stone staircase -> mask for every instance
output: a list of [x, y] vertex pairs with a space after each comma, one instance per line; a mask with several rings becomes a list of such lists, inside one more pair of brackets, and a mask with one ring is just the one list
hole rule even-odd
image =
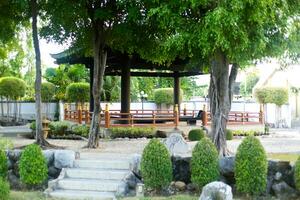
[[60, 176], [56, 179], [52, 181], [49, 181], [49, 188], [44, 192], [47, 196], [56, 198], [71, 199], [98, 200], [115, 200], [117, 196], [123, 196], [128, 193], [130, 180], [135, 180], [135, 176], [132, 172], [133, 164], [133, 155], [129, 155], [92, 153], [81, 153], [79, 159], [75, 159], [73, 168], [66, 168], [62, 169]]

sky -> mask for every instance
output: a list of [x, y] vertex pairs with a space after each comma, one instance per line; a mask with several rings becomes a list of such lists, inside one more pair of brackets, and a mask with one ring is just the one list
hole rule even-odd
[[55, 61], [51, 56], [50, 54], [54, 54], [59, 53], [65, 50], [69, 46], [65, 45], [60, 45], [53, 42], [49, 42], [49, 43], [44, 39], [40, 39], [40, 44], [41, 58], [43, 65], [44, 65], [48, 68], [49, 67], [54, 67], [58, 66], [53, 62]]

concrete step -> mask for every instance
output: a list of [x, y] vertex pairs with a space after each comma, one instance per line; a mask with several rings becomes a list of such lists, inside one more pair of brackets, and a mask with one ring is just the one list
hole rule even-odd
[[125, 183], [121, 181], [111, 180], [106, 180], [86, 179], [80, 179], [66, 178], [58, 181], [58, 189], [69, 190], [74, 190], [89, 191], [108, 192], [117, 192], [119, 187], [126, 187], [126, 185]]
[[72, 199], [72, 200], [75, 199], [94, 200], [116, 200], [114, 193], [110, 192], [103, 192], [89, 191], [71, 190], [54, 190], [54, 191], [49, 193], [49, 196], [55, 198]]
[[112, 160], [106, 159], [99, 159], [95, 160], [89, 159], [79, 159], [74, 161], [74, 166], [78, 168], [82, 168], [99, 169], [120, 169], [129, 170], [130, 168], [130, 162], [127, 160], [117, 159], [110, 159]]
[[120, 180], [124, 179], [127, 175], [131, 174], [131, 171], [127, 170], [117, 170], [103, 169], [99, 169], [79, 168], [68, 168], [70, 169], [66, 169], [66, 176], [69, 178], [75, 178], [92, 179], [111, 180]]
[[95, 160], [100, 159], [124, 159], [131, 160], [133, 158], [134, 154], [125, 154], [109, 153], [100, 153], [96, 152], [98, 153], [90, 152], [81, 152], [80, 155], [80, 159], [91, 159]]

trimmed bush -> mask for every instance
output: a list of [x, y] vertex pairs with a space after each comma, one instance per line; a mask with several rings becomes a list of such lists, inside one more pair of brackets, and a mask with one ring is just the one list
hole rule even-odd
[[198, 141], [202, 139], [202, 138], [206, 136], [205, 131], [201, 129], [194, 129], [190, 131], [189, 130], [188, 139], [191, 141]]
[[157, 139], [152, 139], [149, 143], [145, 148], [143, 152], [141, 163], [141, 171], [142, 175], [145, 185], [147, 188], [156, 189], [161, 189], [168, 186], [172, 180], [172, 165], [170, 156], [168, 151], [166, 147]]
[[71, 124], [72, 123], [65, 121], [53, 121], [55, 122], [50, 122], [49, 126], [51, 135], [61, 135], [59, 136], [66, 135], [68, 130], [69, 128], [70, 130]]
[[226, 132], [226, 140], [232, 140], [233, 138], [233, 131], [229, 129], [227, 129]]
[[7, 163], [7, 159], [6, 154], [4, 150], [0, 149], [0, 179], [3, 178], [1, 179], [6, 179], [8, 170]]
[[90, 97], [90, 85], [87, 83], [79, 82], [81, 83], [72, 83], [67, 86], [66, 91], [66, 98], [69, 102], [73, 102], [80, 103], [88, 102]]
[[289, 96], [287, 88], [279, 87], [263, 87], [265, 88], [260, 88], [256, 89], [254, 94], [259, 103], [264, 104], [269, 103], [273, 103], [277, 105], [277, 106], [281, 106], [286, 103], [288, 102], [288, 96]]
[[258, 195], [262, 193], [266, 190], [267, 180], [267, 157], [264, 149], [259, 140], [253, 136], [248, 136], [250, 137], [245, 138], [239, 146], [237, 150], [236, 158], [235, 163], [235, 175], [237, 190], [241, 192], [253, 195]]
[[195, 184], [200, 188], [201, 188], [207, 184], [218, 179], [219, 175], [219, 170], [218, 153], [216, 148], [209, 138], [205, 137], [204, 136], [197, 144], [194, 148], [192, 153], [191, 166], [190, 164], [191, 172], [191, 181]]
[[56, 88], [54, 84], [48, 82], [44, 82], [42, 83], [41, 92], [41, 97], [43, 102], [50, 102], [54, 96], [55, 94]]
[[297, 190], [300, 190], [300, 156], [299, 156], [295, 164], [294, 173], [294, 177], [295, 183]]
[[76, 135], [78, 135], [84, 137], [88, 137], [89, 135], [89, 128], [91, 127], [84, 125], [80, 125], [72, 127], [72, 133]]
[[120, 127], [116, 128], [112, 128], [110, 129], [111, 133], [111, 138], [122, 138], [126, 137], [131, 138], [140, 138], [144, 137], [151, 138], [155, 136], [155, 129], [152, 127]]
[[12, 149], [14, 146], [11, 140], [7, 138], [0, 138], [0, 150], [5, 150]]
[[[173, 105], [174, 103], [174, 93], [173, 88], [159, 88], [154, 90], [154, 100], [156, 104], [162, 104]], [[184, 91], [180, 90], [180, 100], [181, 102], [183, 92]]]
[[24, 183], [30, 185], [38, 185], [42, 183], [47, 179], [48, 175], [48, 170], [47, 163], [45, 157], [44, 157], [41, 149], [38, 145], [34, 144], [31, 144], [25, 148], [21, 156], [19, 165], [20, 181]]
[[0, 96], [6, 97], [10, 99], [17, 100], [17, 99], [22, 97], [25, 95], [26, 87], [26, 83], [21, 79], [14, 77], [4, 77], [0, 79]]
[[10, 189], [9, 183], [4, 179], [0, 178], [0, 200], [7, 200], [9, 199]]

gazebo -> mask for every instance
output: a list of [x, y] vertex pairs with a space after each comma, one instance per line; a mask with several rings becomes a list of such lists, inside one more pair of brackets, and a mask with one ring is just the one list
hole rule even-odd
[[[141, 58], [138, 54], [130, 54], [123, 53], [119, 51], [114, 51], [109, 48], [107, 55], [107, 66], [105, 70], [105, 76], [121, 76], [121, 113], [130, 113], [130, 80], [131, 76], [146, 77], [172, 77], [174, 80], [174, 105], [180, 105], [180, 78], [187, 76], [194, 76], [204, 74], [200, 70], [200, 66], [191, 66], [188, 59], [182, 59], [178, 58], [169, 65], [160, 65], [154, 64], [146, 60]], [[93, 80], [93, 57], [87, 57], [83, 56], [78, 52], [72, 52], [68, 50], [57, 54], [50, 55], [55, 59], [57, 64], [83, 64], [89, 69], [90, 73], [90, 111], [93, 111], [93, 98], [92, 94]]]

